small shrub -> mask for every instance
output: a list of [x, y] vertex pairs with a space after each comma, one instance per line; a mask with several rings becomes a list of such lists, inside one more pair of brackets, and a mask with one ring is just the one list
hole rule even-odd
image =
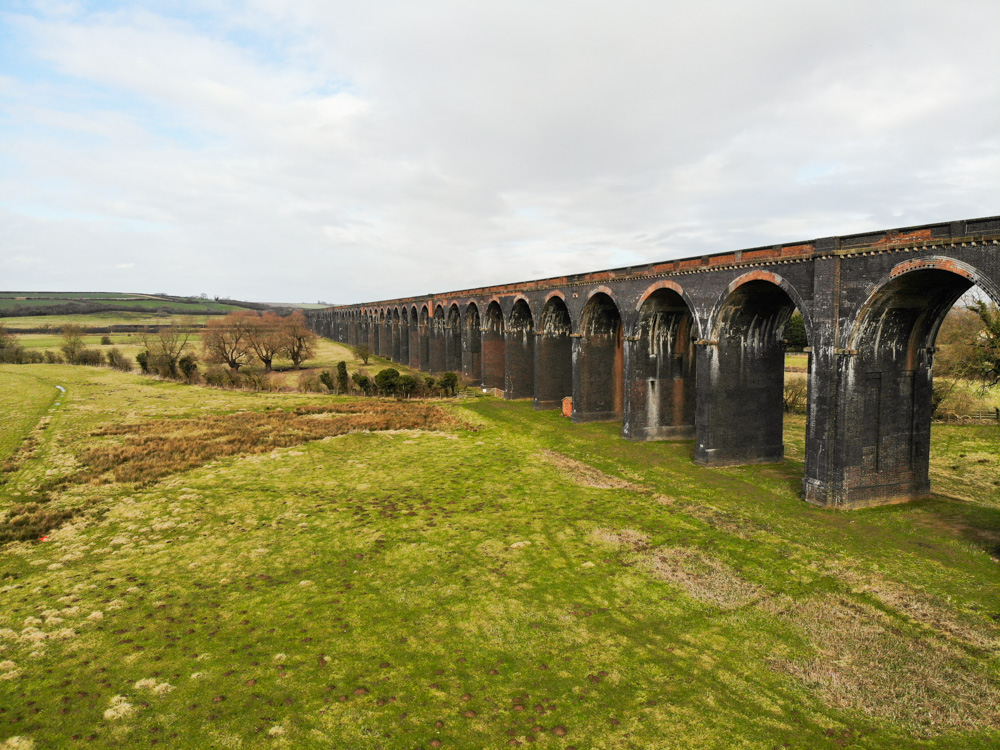
[[63, 356], [59, 352], [55, 352], [47, 349], [44, 353], [44, 359], [45, 363], [50, 364], [63, 364], [64, 362]]
[[337, 385], [332, 372], [328, 370], [324, 370], [319, 375], [320, 382], [326, 387], [328, 391], [332, 392], [336, 389]]
[[145, 350], [140, 352], [136, 356], [136, 360], [142, 373], [149, 373], [149, 352]]
[[791, 375], [786, 375], [784, 385], [783, 400], [785, 411], [788, 413], [799, 411], [803, 408], [806, 402], [808, 390], [808, 379], [805, 377], [798, 377]]
[[412, 375], [401, 375], [397, 382], [397, 393], [402, 397], [409, 398], [414, 392], [418, 386], [417, 380]]
[[327, 388], [321, 380], [321, 375], [313, 371], [307, 371], [300, 376], [298, 382], [298, 390], [307, 393], [320, 393], [327, 392]]
[[370, 347], [366, 344], [361, 344], [354, 348], [356, 357], [360, 359], [364, 365], [367, 365], [371, 354]]
[[394, 368], [385, 368], [376, 374], [374, 380], [375, 387], [383, 394], [389, 396], [395, 395], [397, 390], [400, 373]]
[[101, 346], [109, 346], [113, 344], [111, 337], [108, 335], [103, 335], [101, 338]]
[[250, 366], [244, 366], [237, 375], [239, 382], [237, 386], [243, 388], [254, 391], [266, 392], [278, 390], [275, 382], [266, 371]]
[[101, 366], [106, 363], [104, 354], [101, 350], [91, 349], [81, 349], [76, 354], [72, 362], [73, 364], [91, 366]]
[[188, 383], [193, 383], [198, 381], [198, 368], [197, 359], [194, 354], [186, 354], [178, 360], [178, 370], [181, 377]]
[[237, 387], [239, 375], [225, 366], [216, 364], [211, 366], [206, 369], [203, 375], [203, 379], [206, 384], [214, 387], [223, 388], [230, 388]]
[[367, 396], [371, 395], [371, 394], [374, 389], [374, 384], [368, 375], [364, 370], [360, 370], [352, 374], [352, 379], [359, 389]]
[[337, 388], [339, 393], [344, 394], [349, 393], [350, 389], [350, 382], [346, 364], [344, 361], [340, 361], [337, 366]]
[[114, 369], [124, 372], [130, 372], [133, 368], [131, 360], [124, 355], [118, 348], [111, 348], [106, 354], [108, 365]]
[[441, 388], [445, 394], [455, 396], [459, 380], [458, 375], [455, 373], [450, 371], [444, 373], [441, 377], [440, 382]]

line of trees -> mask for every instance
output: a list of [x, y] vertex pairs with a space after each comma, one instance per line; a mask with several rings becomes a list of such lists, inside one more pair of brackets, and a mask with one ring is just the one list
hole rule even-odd
[[245, 365], [260, 362], [266, 372], [271, 372], [274, 358], [284, 357], [292, 361], [294, 369], [300, 369], [303, 362], [314, 355], [318, 336], [310, 330], [301, 311], [283, 317], [271, 312], [261, 314], [251, 311], [241, 311], [228, 314], [224, 317], [208, 320], [202, 333], [202, 347], [207, 361], [226, 365], [235, 372]]

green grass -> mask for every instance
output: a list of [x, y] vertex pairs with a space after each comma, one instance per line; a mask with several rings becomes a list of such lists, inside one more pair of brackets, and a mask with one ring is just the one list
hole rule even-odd
[[226, 312], [242, 308], [219, 301], [197, 298], [167, 297], [156, 295], [87, 292], [73, 293], [59, 293], [5, 292], [0, 294], [0, 311], [13, 316], [18, 310], [40, 309], [69, 304], [95, 304], [107, 307], [108, 311], [122, 307], [137, 307], [147, 309], [151, 312], [162, 310], [175, 314], [203, 314], [207, 312]]
[[[124, 311], [107, 311], [86, 314], [64, 315], [43, 315], [0, 318], [0, 322], [10, 330], [25, 329], [38, 329], [47, 326], [56, 333], [64, 325], [71, 324], [94, 328], [108, 328], [121, 325], [136, 326], [161, 326], [171, 323], [176, 317], [175, 313], [154, 314]], [[183, 316], [183, 325], [196, 326], [203, 326], [209, 316], [192, 314]]]
[[[815, 509], [798, 500], [804, 419], [790, 417], [786, 437], [790, 458], [780, 465], [708, 470], [691, 464], [691, 442], [635, 443], [620, 440], [617, 424], [574, 425], [554, 412], [535, 413], [527, 403], [480, 398], [449, 406], [471, 428], [346, 435], [266, 453], [220, 459], [142, 488], [130, 485], [71, 485], [48, 502], [83, 511], [48, 542], [0, 548], [0, 738], [29, 737], [37, 747], [226, 747], [363, 748], [502, 747], [513, 741], [552, 748], [991, 748], [1000, 743], [1000, 589], [996, 586], [1000, 496], [988, 486], [1000, 443], [996, 429], [935, 426], [934, 471], [980, 454], [989, 460], [978, 479], [962, 471], [935, 478], [948, 494], [970, 496], [844, 513]], [[36, 450], [0, 490], [0, 509], [22, 501], [43, 482], [72, 474], [85, 450], [119, 438], [93, 434], [103, 425], [330, 403], [330, 397], [215, 391], [82, 367], [0, 366], [2, 393], [51, 419]], [[69, 389], [59, 408], [49, 412], [55, 382]]]

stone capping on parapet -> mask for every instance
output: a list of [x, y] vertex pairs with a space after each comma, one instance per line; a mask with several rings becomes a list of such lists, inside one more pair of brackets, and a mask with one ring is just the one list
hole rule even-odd
[[780, 244], [603, 270], [577, 274], [371, 302], [339, 305], [324, 309], [365, 308], [424, 303], [428, 300], [509, 295], [532, 291], [593, 285], [598, 282], [628, 281], [663, 278], [737, 268], [748, 268], [798, 263], [829, 257], [846, 258], [961, 246], [1000, 245], [1000, 216], [952, 222], [946, 222]]

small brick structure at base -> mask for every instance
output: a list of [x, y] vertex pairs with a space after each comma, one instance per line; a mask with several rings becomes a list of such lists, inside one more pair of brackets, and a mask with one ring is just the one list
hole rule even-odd
[[572, 417], [573, 407], [573, 398], [571, 396], [562, 398], [562, 415], [569, 418]]

